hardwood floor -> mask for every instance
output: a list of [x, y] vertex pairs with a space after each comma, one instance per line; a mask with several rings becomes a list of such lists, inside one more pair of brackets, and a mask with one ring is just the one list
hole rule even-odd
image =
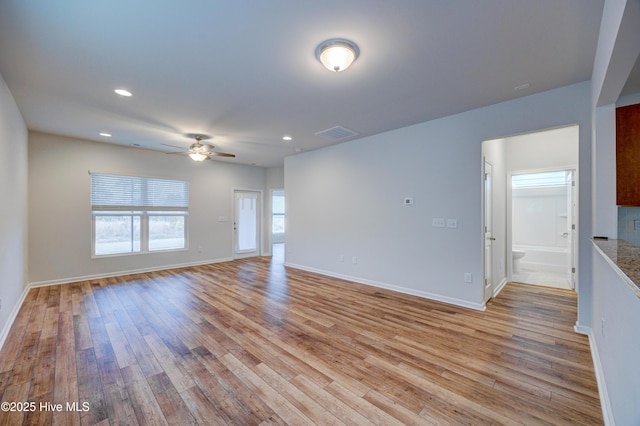
[[0, 411], [0, 424], [90, 424], [206, 424], [343, 424], [352, 425], [375, 424], [603, 424], [587, 337], [575, 333], [576, 299], [574, 292], [510, 283], [483, 313], [284, 267], [278, 262], [260, 258], [168, 271], [31, 289], [0, 354], [0, 391], [3, 402], [28, 402], [25, 413]]

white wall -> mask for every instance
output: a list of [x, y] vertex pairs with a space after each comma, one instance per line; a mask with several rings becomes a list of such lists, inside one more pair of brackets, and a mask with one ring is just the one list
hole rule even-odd
[[[119, 274], [133, 271], [159, 269], [177, 265], [197, 264], [232, 258], [233, 188], [264, 190], [265, 168], [237, 165], [214, 161], [196, 163], [183, 156], [172, 156], [157, 152], [40, 133], [31, 132], [29, 143], [29, 280], [32, 284], [70, 281], [89, 277]], [[189, 250], [98, 258], [91, 259], [90, 171], [187, 180], [190, 184]], [[228, 221], [219, 221], [220, 216], [227, 217]]]
[[638, 365], [640, 352], [640, 298], [634, 293], [626, 282], [599, 252], [594, 248], [593, 259], [594, 276], [593, 291], [594, 305], [593, 309], [594, 323], [590, 338], [594, 354], [597, 358], [596, 365], [601, 391], [607, 390], [600, 404], [606, 405], [607, 409], [605, 416], [609, 424], [626, 425], [640, 425], [640, 369]]
[[[287, 263], [297, 266], [477, 308], [482, 307], [482, 211], [481, 204], [482, 170], [481, 144], [484, 140], [546, 128], [580, 124], [580, 157], [580, 171], [586, 179], [579, 209], [587, 223], [585, 229], [590, 230], [591, 123], [589, 83], [583, 83], [523, 98], [290, 157], [285, 160], [285, 184], [288, 205]], [[579, 303], [579, 310], [590, 318], [590, 275], [589, 260], [590, 248], [589, 233], [580, 236], [588, 244], [580, 250], [586, 304]], [[456, 218], [459, 226], [455, 229], [431, 227], [431, 218]], [[414, 197], [415, 206], [403, 206], [403, 197]], [[474, 279], [472, 284], [462, 282], [465, 271], [471, 273]], [[357, 263], [351, 263], [355, 255]]]
[[574, 126], [547, 130], [521, 135], [514, 136], [506, 138], [506, 150], [507, 172], [537, 171], [567, 168], [576, 168], [578, 163], [578, 151], [579, 129]]
[[6, 334], [14, 316], [27, 282], [27, 129], [13, 97], [0, 75], [0, 200], [0, 269], [0, 348], [6, 337]]

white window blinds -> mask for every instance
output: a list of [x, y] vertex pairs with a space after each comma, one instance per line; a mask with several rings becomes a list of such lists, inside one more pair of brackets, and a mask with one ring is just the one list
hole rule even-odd
[[96, 173], [91, 173], [91, 204], [92, 210], [131, 210], [188, 211], [189, 189], [189, 183], [185, 181]]

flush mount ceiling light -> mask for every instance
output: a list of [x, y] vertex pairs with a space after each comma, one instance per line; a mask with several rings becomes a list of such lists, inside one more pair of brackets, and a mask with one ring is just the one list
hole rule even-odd
[[121, 89], [115, 89], [114, 92], [119, 95], [124, 97], [128, 97], [132, 96], [132, 93], [125, 89]]
[[329, 70], [335, 72], [340, 72], [345, 70], [359, 57], [359, 49], [355, 43], [345, 39], [329, 39], [318, 45], [315, 52], [316, 58]]

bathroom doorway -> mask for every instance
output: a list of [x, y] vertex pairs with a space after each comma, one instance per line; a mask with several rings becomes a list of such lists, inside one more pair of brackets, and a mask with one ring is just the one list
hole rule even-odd
[[540, 172], [512, 173], [510, 181], [511, 187], [511, 221], [512, 281], [569, 289], [573, 288], [575, 233], [575, 181], [573, 168]]
[[[491, 202], [492, 228], [491, 265], [483, 264], [483, 274], [490, 270], [493, 283], [493, 291], [492, 298], [496, 296], [509, 281], [515, 281], [513, 267], [514, 263], [531, 268], [536, 256], [521, 256], [518, 250], [513, 254], [512, 215], [512, 176], [544, 172], [572, 171], [571, 179], [576, 185], [571, 187], [571, 205], [566, 207], [567, 223], [571, 221], [575, 227], [558, 233], [567, 232], [566, 238], [559, 236], [565, 241], [571, 253], [563, 257], [570, 258], [572, 265], [563, 267], [564, 275], [561, 284], [563, 288], [577, 288], [577, 274], [572, 272], [570, 277], [568, 272], [577, 269], [577, 235], [579, 224], [577, 212], [579, 178], [578, 161], [579, 125], [568, 126], [544, 130], [482, 141], [482, 175], [484, 175], [484, 162], [492, 163], [492, 185], [491, 196], [487, 197], [484, 179], [481, 187], [483, 202]], [[533, 278], [537, 281], [516, 276], [516, 278], [532, 284], [547, 285], [556, 285], [540, 276]], [[487, 213], [485, 204], [482, 212], [483, 218]], [[487, 237], [483, 231], [483, 240]]]

